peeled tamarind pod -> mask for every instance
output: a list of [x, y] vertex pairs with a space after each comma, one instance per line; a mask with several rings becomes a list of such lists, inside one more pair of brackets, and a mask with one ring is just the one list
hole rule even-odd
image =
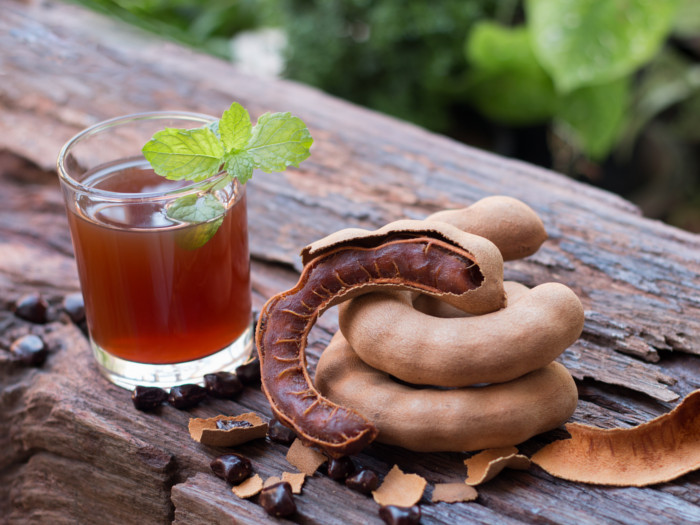
[[405, 289], [437, 296], [466, 311], [481, 313], [500, 309], [506, 304], [502, 281], [502, 258], [495, 245], [483, 238], [462, 232], [450, 225], [439, 223], [426, 225], [423, 221], [402, 221], [373, 232], [355, 230], [353, 235], [335, 235], [306, 249], [305, 267], [295, 287], [271, 298], [264, 306], [259, 317], [256, 340], [261, 366], [262, 387], [277, 418], [295, 431], [306, 443], [322, 447], [331, 457], [356, 453], [376, 437], [376, 428], [360, 414], [337, 405], [324, 398], [315, 390], [306, 370], [305, 350], [308, 333], [318, 317], [324, 310], [348, 298], [376, 290]]
[[467, 208], [441, 211], [428, 216], [425, 220], [430, 221], [441, 221], [451, 224], [464, 231], [485, 237], [492, 241], [501, 251], [504, 261], [508, 261], [525, 257], [534, 254], [548, 237], [542, 221], [529, 206], [515, 198], [504, 196], [492, 196], [481, 199]]
[[561, 426], [573, 413], [577, 404], [577, 391], [575, 383], [566, 368], [555, 362], [512, 381], [488, 386], [453, 389], [419, 388], [399, 383], [388, 375], [365, 364], [354, 352], [341, 333], [337, 332], [322, 355], [317, 367], [315, 381], [318, 390], [330, 400], [363, 413], [378, 429], [377, 441], [421, 452], [450, 451], [468, 451], [516, 445], [538, 434]]
[[410, 294], [379, 292], [362, 296], [340, 305], [339, 318], [340, 330], [358, 356], [367, 364], [409, 383], [453, 387], [460, 387], [481, 383], [499, 383], [508, 381], [547, 365], [580, 337], [584, 322], [584, 312], [580, 301], [574, 292], [564, 285], [557, 283], [545, 283], [523, 293], [517, 284], [508, 285], [515, 292], [504, 309], [483, 315], [458, 318], [439, 318], [415, 309]]

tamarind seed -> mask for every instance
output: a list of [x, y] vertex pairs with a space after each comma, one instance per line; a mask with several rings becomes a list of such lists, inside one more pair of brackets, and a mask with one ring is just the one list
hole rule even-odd
[[132, 392], [132, 402], [135, 408], [142, 411], [147, 411], [154, 410], [168, 400], [168, 394], [164, 389], [157, 387], [137, 386]]
[[277, 418], [272, 418], [268, 424], [268, 437], [273, 441], [285, 445], [290, 445], [296, 438], [295, 432], [281, 423]]
[[349, 476], [345, 481], [346, 486], [351, 489], [364, 494], [369, 494], [378, 487], [379, 481], [378, 475], [372, 469], [362, 469], [354, 474]]
[[330, 478], [337, 481], [343, 481], [355, 472], [355, 464], [349, 456], [344, 456], [337, 458], [331, 458], [327, 464], [327, 473]]
[[204, 375], [204, 386], [210, 395], [218, 398], [227, 399], [231, 399], [241, 392], [244, 388], [242, 383], [235, 373], [223, 371]]
[[259, 385], [261, 381], [260, 363], [259, 358], [255, 356], [247, 362], [237, 367], [235, 370], [236, 375], [244, 385], [253, 386]]
[[82, 293], [78, 292], [64, 296], [62, 307], [63, 309], [75, 324], [79, 324], [85, 320], [85, 308], [84, 299]]
[[232, 453], [217, 457], [210, 463], [210, 467], [214, 474], [230, 483], [234, 485], [239, 483], [248, 478], [252, 472], [252, 465], [249, 459], [239, 454]]
[[202, 386], [194, 384], [185, 384], [171, 388], [168, 398], [169, 404], [178, 409], [184, 409], [191, 408], [197, 405], [207, 397], [207, 390]]
[[388, 525], [412, 525], [420, 523], [421, 515], [420, 507], [416, 505], [409, 507], [402, 507], [389, 505], [387, 506], [382, 506], [379, 510], [379, 517]]
[[38, 293], [32, 293], [22, 297], [15, 303], [15, 314], [16, 316], [33, 323], [41, 324], [46, 323], [47, 319], [48, 304], [44, 298]]
[[297, 511], [296, 506], [292, 492], [291, 485], [287, 482], [280, 482], [263, 489], [260, 494], [259, 503], [269, 515], [276, 517], [284, 517], [292, 515]]
[[217, 429], [222, 430], [230, 430], [236, 428], [246, 428], [254, 426], [248, 421], [244, 420], [217, 420], [216, 425]]
[[21, 337], [14, 341], [10, 347], [10, 351], [21, 364], [28, 366], [41, 366], [45, 362], [48, 355], [48, 350], [46, 345], [40, 337], [32, 334], [28, 334]]

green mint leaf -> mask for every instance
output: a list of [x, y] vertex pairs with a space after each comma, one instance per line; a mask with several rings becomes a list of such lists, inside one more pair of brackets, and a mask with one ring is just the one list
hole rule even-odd
[[254, 163], [252, 156], [246, 151], [238, 150], [226, 155], [224, 159], [225, 164], [225, 168], [229, 175], [237, 178], [241, 184], [245, 184], [253, 175]]
[[142, 148], [142, 152], [157, 174], [172, 180], [184, 180], [200, 181], [214, 175], [219, 171], [224, 153], [224, 148], [222, 143], [210, 127], [202, 127], [190, 130], [167, 128], [154, 134], [153, 138]]
[[309, 149], [313, 142], [312, 138], [306, 126], [302, 120], [287, 113], [267, 113], [261, 116], [253, 130], [252, 135], [246, 149], [253, 160], [255, 167], [267, 172], [283, 171], [288, 166], [297, 166], [310, 155]]
[[167, 209], [167, 216], [176, 221], [187, 223], [191, 223], [191, 225], [176, 231], [175, 238], [177, 244], [182, 248], [188, 250], [193, 250], [202, 246], [213, 237], [223, 222], [223, 215], [226, 210], [225, 206], [211, 193], [200, 195], [186, 195], [175, 200]]
[[223, 114], [218, 127], [223, 143], [227, 152], [234, 150], [239, 150], [245, 148], [249, 141], [252, 133], [252, 125], [250, 117], [246, 109], [235, 101]]

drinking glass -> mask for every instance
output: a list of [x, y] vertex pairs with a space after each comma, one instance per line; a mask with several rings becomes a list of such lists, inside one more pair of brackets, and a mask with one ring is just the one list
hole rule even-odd
[[[155, 174], [140, 150], [156, 131], [166, 128], [194, 128], [210, 124], [214, 119], [210, 116], [184, 112], [149, 112], [119, 117], [90, 126], [68, 141], [58, 156], [58, 169], [85, 304], [90, 343], [101, 372], [115, 384], [130, 389], [138, 385], [167, 387], [201, 381], [204, 374], [235, 368], [247, 359], [253, 346], [252, 335], [250, 272], [245, 188], [235, 180], [228, 181], [224, 172], [199, 182], [169, 180]], [[200, 222], [175, 220], [168, 215], [169, 208], [180, 198], [197, 199], [210, 192], [224, 205], [221, 216]]]

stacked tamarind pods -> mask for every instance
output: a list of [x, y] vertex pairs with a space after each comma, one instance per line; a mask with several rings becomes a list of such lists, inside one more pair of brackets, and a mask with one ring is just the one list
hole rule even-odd
[[[323, 448], [331, 457], [355, 453], [375, 439], [417, 451], [465, 451], [515, 445], [537, 434], [558, 427], [572, 415], [577, 403], [577, 390], [569, 371], [553, 360], [580, 336], [584, 317], [580, 301], [570, 289], [559, 283], [545, 283], [530, 289], [516, 282], [503, 282], [503, 262], [534, 254], [547, 237], [542, 222], [528, 205], [508, 197], [489, 197], [461, 210], [439, 212], [422, 221], [398, 221], [373, 232], [354, 229], [340, 231], [303, 249], [305, 268], [297, 286], [268, 300], [261, 313], [256, 339], [261, 362], [262, 384], [275, 415], [309, 444]], [[320, 358], [313, 385], [306, 369], [304, 350], [310, 328], [322, 311], [340, 303], [340, 329]]]

